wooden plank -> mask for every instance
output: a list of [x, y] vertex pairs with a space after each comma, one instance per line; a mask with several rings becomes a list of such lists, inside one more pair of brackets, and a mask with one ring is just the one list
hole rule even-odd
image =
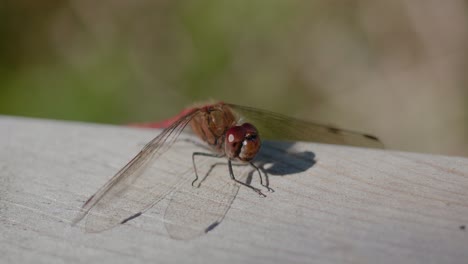
[[[8, 117], [4, 116], [0, 119], [0, 258], [2, 263], [88, 263], [92, 262], [111, 263], [147, 262], [168, 263], [312, 263], [468, 263], [468, 159], [462, 158], [316, 144], [267, 142], [259, 159], [269, 176], [270, 186], [276, 190], [263, 199], [247, 188], [239, 188], [218, 225], [208, 232], [187, 240], [171, 239], [171, 234], [184, 231], [167, 220], [185, 222], [197, 208], [185, 211], [179, 206], [196, 198], [190, 185], [181, 186], [186, 201], [173, 192], [141, 216], [125, 224], [100, 233], [86, 233], [83, 229], [84, 221], [73, 227], [69, 224], [85, 200], [91, 195], [142, 148], [159, 131], [91, 124]], [[227, 167], [221, 163], [213, 172], [209, 179], [228, 178]], [[190, 156], [192, 150], [189, 146], [177, 154]], [[168, 163], [166, 169], [170, 172], [174, 164]], [[250, 169], [238, 167], [237, 172]], [[253, 184], [258, 184], [257, 178], [253, 177]]]

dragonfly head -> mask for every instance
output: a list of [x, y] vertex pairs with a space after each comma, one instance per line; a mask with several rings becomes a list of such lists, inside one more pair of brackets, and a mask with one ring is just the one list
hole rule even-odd
[[240, 126], [234, 126], [229, 129], [226, 134], [225, 141], [225, 152], [228, 157], [237, 159], [248, 162], [252, 160], [256, 155], [260, 149], [261, 141], [257, 129], [251, 123], [245, 123]]

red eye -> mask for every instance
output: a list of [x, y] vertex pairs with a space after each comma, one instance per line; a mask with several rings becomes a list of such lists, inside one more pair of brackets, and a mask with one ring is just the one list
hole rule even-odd
[[237, 158], [242, 147], [242, 143], [244, 140], [246, 134], [246, 130], [244, 127], [240, 126], [234, 126], [229, 129], [226, 133], [225, 142], [225, 151], [226, 155], [230, 158]]
[[226, 155], [230, 158], [234, 158], [238, 159], [242, 161], [248, 161], [252, 160], [260, 149], [260, 141], [257, 130], [254, 126], [248, 123], [245, 123], [241, 126], [236, 126], [232, 127], [227, 131], [225, 139], [225, 151]]
[[246, 134], [258, 134], [258, 132], [256, 128], [256, 127], [249, 123], [245, 123], [241, 125], [243, 126], [241, 127], [245, 128], [246, 132]]
[[242, 126], [245, 130], [245, 137], [244, 139], [242, 148], [238, 155], [238, 158], [243, 161], [251, 161], [256, 155], [260, 149], [261, 143], [258, 133], [257, 129], [252, 124], [248, 123], [244, 123]]

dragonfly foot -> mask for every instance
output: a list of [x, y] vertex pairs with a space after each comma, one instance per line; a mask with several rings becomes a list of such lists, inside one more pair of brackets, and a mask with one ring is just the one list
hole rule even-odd
[[268, 197], [258, 188], [254, 187], [250, 185], [239, 181], [234, 179], [235, 182], [236, 180], [236, 182], [249, 188], [258, 194], [262, 197]]
[[259, 189], [251, 186], [252, 190], [253, 190], [261, 196], [259, 197], [268, 197]]
[[195, 182], [198, 180], [196, 179], [194, 180], [193, 180], [191, 184], [192, 186], [192, 187], [196, 188], [200, 188], [201, 184], [202, 183], [198, 183], [198, 185], [195, 185]]
[[257, 192], [260, 196], [261, 197], [263, 198], [268, 197], [259, 190]]
[[241, 183], [245, 186], [248, 187], [257, 193], [262, 197], [267, 197], [260, 189], [244, 183]]

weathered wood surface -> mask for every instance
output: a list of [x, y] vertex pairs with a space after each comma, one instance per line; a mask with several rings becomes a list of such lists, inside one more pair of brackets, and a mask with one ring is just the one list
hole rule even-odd
[[[219, 225], [209, 232], [188, 240], [177, 240], [170, 237], [166, 217], [171, 198], [164, 199], [141, 216], [125, 224], [100, 233], [85, 233], [82, 222], [72, 228], [70, 223], [85, 200], [101, 186], [121, 167], [139, 151], [144, 144], [156, 135], [159, 131], [91, 124], [7, 117], [3, 116], [0, 120], [0, 263], [133, 263], [142, 262], [165, 263], [459, 263], [468, 263], [468, 173], [468, 159], [464, 158], [396, 152], [387, 150], [374, 150], [308, 143], [289, 144], [281, 143], [267, 143], [261, 158], [275, 192], [263, 199], [247, 188], [240, 188]], [[218, 166], [227, 173], [222, 177], [228, 177], [226, 166]], [[185, 212], [178, 212], [182, 222]]]

